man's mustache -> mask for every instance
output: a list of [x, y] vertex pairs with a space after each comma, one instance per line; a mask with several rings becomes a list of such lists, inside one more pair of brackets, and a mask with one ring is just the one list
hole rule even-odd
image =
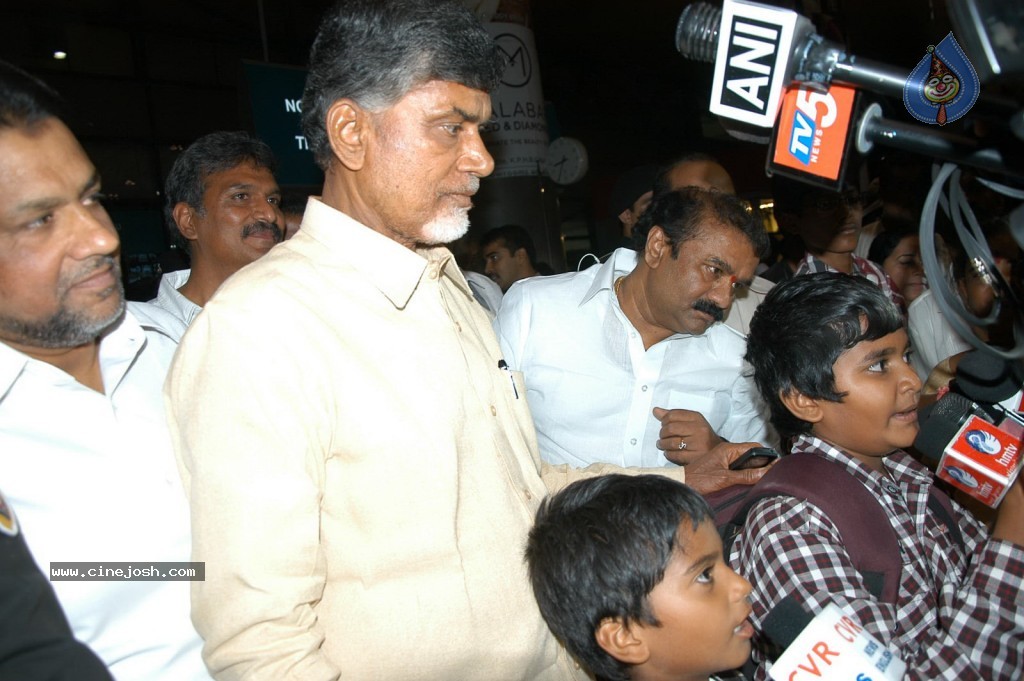
[[73, 286], [87, 279], [100, 269], [109, 268], [113, 271], [115, 278], [120, 279], [121, 274], [120, 265], [118, 258], [110, 255], [98, 255], [92, 257], [82, 265], [81, 269], [72, 276], [62, 281], [65, 287]]
[[698, 299], [693, 305], [694, 309], [710, 316], [717, 322], [721, 322], [724, 318], [725, 310], [707, 299]]
[[272, 235], [275, 243], [280, 243], [283, 239], [283, 230], [275, 223], [259, 220], [247, 225], [243, 228], [243, 238], [249, 237], [262, 231], [269, 231]]

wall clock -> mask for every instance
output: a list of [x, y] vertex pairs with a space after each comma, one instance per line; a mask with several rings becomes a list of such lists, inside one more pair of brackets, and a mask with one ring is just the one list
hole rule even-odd
[[584, 177], [588, 169], [588, 157], [585, 146], [579, 140], [569, 137], [559, 137], [549, 144], [546, 160], [547, 175], [558, 184], [567, 185], [577, 182]]

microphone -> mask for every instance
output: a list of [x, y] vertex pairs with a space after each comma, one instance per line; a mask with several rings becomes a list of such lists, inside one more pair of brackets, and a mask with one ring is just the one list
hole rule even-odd
[[[840, 189], [845, 168], [844, 150], [853, 144], [861, 154], [868, 154], [876, 144], [998, 172], [1024, 176], [1024, 162], [1020, 161], [1022, 132], [1015, 140], [1004, 140], [1005, 150], [971, 137], [884, 118], [877, 102], [858, 114], [851, 94], [855, 88], [902, 100], [908, 80], [908, 71], [849, 54], [843, 47], [816, 34], [810, 20], [793, 11], [742, 0], [727, 0], [721, 10], [704, 2], [691, 3], [682, 11], [676, 27], [676, 47], [684, 57], [715, 64], [709, 111], [719, 116], [729, 134], [742, 140], [763, 139], [763, 128], [772, 128], [778, 119], [783, 127], [772, 136], [780, 146], [790, 145], [797, 152], [789, 163], [770, 155], [770, 170], [795, 170], [798, 178]], [[833, 133], [832, 152], [836, 159], [816, 169], [810, 162], [818, 152], [805, 142], [814, 139], [814, 133], [832, 125], [814, 117], [813, 110], [824, 108], [818, 103], [811, 104], [795, 122], [793, 111], [780, 111], [783, 99], [804, 102], [829, 95], [848, 98], [850, 103], [839, 103], [842, 118], [849, 122]], [[993, 121], [1014, 124], [1019, 117], [1017, 103], [987, 95], [978, 98], [997, 116]], [[984, 26], [968, 23], [964, 28], [976, 33]]]
[[989, 507], [997, 507], [1008, 489], [1015, 481], [1020, 470], [1022, 442], [1020, 436], [1006, 431], [987, 420], [984, 410], [977, 404], [958, 394], [950, 392], [918, 414], [922, 424], [913, 446], [927, 459], [936, 465], [936, 476]]
[[856, 621], [831, 602], [816, 617], [807, 612], [794, 594], [788, 594], [766, 616], [762, 627], [766, 636], [785, 649], [768, 671], [770, 677], [776, 681], [797, 681], [814, 678], [823, 680], [868, 679], [875, 681], [901, 681], [907, 666], [898, 656], [865, 631]]
[[[794, 81], [817, 84], [822, 91], [834, 82], [858, 87], [886, 96], [902, 99], [909, 71], [850, 54], [840, 45], [818, 35], [809, 19], [793, 11], [744, 0], [727, 0], [721, 9], [704, 2], [694, 2], [684, 8], [677, 23], [675, 39], [677, 49], [684, 58], [721, 65], [726, 82], [731, 82], [734, 88], [753, 87], [755, 92], [766, 86], [772, 91]], [[973, 16], [960, 16], [964, 11], [953, 11], [957, 19], [956, 34], [962, 37], [971, 48], [972, 57], [992, 56], [990, 33], [1000, 30], [1020, 30], [1024, 25], [1024, 13], [1018, 11], [1001, 26], [991, 26]], [[1020, 108], [1016, 101], [987, 94], [982, 100], [1000, 114], [1012, 115]], [[1004, 75], [1014, 75], [1024, 67], [1024, 58], [1018, 52], [1003, 63]], [[978, 0], [949, 3], [952, 9], [961, 10]], [[992, 70], [982, 68], [983, 81], [991, 80]], [[988, 66], [985, 59], [976, 59], [979, 65]], [[990, 15], [996, 9], [990, 6], [985, 13]]]
[[681, 13], [676, 30], [676, 47], [685, 58], [716, 63], [710, 112], [763, 127], [772, 127], [783, 88], [794, 81], [817, 84], [823, 92], [833, 81], [861, 87], [901, 99], [908, 74], [883, 64], [850, 55], [840, 46], [817, 35], [810, 20], [792, 11], [751, 2], [736, 0], [719, 9], [704, 2], [691, 3]]

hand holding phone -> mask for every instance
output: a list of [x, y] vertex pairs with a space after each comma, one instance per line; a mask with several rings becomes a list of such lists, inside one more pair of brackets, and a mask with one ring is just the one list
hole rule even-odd
[[754, 447], [749, 449], [732, 462], [729, 467], [730, 470], [738, 470], [764, 467], [780, 458], [779, 452], [769, 447]]

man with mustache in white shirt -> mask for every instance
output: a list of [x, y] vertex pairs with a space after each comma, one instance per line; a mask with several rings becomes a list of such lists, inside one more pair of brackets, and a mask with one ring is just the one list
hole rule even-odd
[[199, 138], [176, 159], [165, 183], [165, 217], [173, 238], [180, 247], [188, 249], [192, 269], [169, 272], [163, 276], [157, 298], [150, 302], [165, 309], [188, 326], [220, 285], [235, 272], [264, 255], [284, 237], [284, 217], [280, 209], [281, 193], [274, 175], [275, 159], [269, 146], [243, 132], [214, 132]]

